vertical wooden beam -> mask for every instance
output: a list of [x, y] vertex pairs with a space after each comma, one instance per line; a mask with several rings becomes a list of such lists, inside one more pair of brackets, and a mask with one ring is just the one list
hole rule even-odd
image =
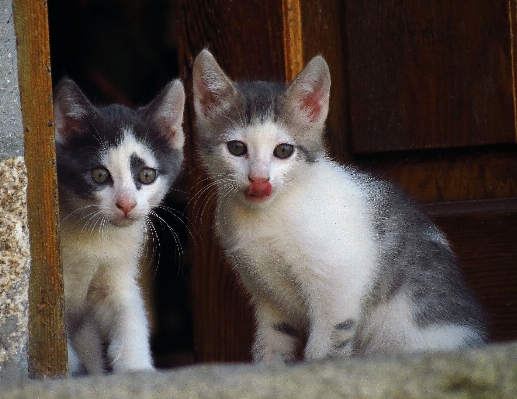
[[29, 300], [29, 372], [32, 377], [38, 378], [62, 376], [67, 374], [67, 344], [64, 320], [64, 307], [62, 273], [59, 258], [57, 181], [56, 177], [51, 76], [47, 11], [47, 0], [13, 0], [13, 10], [17, 40], [18, 68], [23, 124], [25, 135], [25, 159], [28, 177], [27, 201], [32, 264], [31, 269]]
[[304, 67], [302, 25], [302, 20], [300, 0], [282, 0], [283, 24], [283, 30], [285, 69], [286, 81], [291, 82]]

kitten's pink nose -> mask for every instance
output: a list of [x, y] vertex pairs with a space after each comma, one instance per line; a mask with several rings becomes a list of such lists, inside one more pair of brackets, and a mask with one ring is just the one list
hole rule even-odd
[[262, 178], [255, 178], [249, 177], [250, 185], [246, 193], [247, 196], [252, 197], [267, 197], [271, 195], [272, 188], [271, 184], [268, 179]]
[[116, 203], [117, 208], [118, 208], [123, 212], [126, 217], [132, 209], [134, 209], [137, 204], [135, 200], [130, 198], [120, 198]]

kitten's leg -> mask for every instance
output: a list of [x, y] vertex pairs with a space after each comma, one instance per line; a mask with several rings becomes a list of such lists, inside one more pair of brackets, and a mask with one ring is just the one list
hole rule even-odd
[[68, 371], [69, 375], [74, 376], [81, 374], [82, 367], [82, 363], [80, 359], [75, 351], [72, 346], [68, 342]]
[[101, 338], [97, 329], [91, 321], [86, 320], [70, 338], [72, 349], [69, 353], [69, 363], [72, 374], [80, 372], [80, 364], [82, 363], [88, 374], [95, 375], [104, 374], [104, 363], [102, 346], [101, 342]]
[[265, 301], [256, 301], [255, 306], [257, 329], [255, 339], [253, 346], [253, 358], [255, 362], [289, 362], [295, 360], [296, 347], [299, 340], [299, 332], [274, 305]]
[[357, 327], [361, 311], [360, 306], [359, 296], [355, 297], [347, 296], [339, 296], [339, 290], [336, 294], [330, 293], [328, 289], [321, 293], [315, 292], [311, 296], [309, 336], [305, 350], [305, 359], [321, 359], [334, 356], [350, 356], [353, 350]]
[[95, 317], [102, 329], [103, 333], [108, 339], [108, 356], [111, 361], [114, 372], [122, 372], [130, 370], [148, 370], [153, 369], [150, 350], [148, 324], [144, 305], [138, 285], [132, 276], [105, 276], [109, 288], [98, 289], [95, 310]]
[[118, 301], [121, 305], [117, 316], [115, 325], [112, 330], [108, 350], [108, 355], [112, 360], [113, 372], [121, 372], [129, 370], [146, 370], [153, 369], [152, 360], [150, 350], [148, 324], [145, 308], [139, 289], [135, 284], [131, 294], [119, 296]]

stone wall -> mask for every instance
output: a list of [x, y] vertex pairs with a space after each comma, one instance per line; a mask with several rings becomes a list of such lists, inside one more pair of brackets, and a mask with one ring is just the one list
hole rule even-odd
[[27, 220], [26, 195], [27, 180], [23, 152], [23, 134], [18, 83], [16, 45], [11, 0], [0, 0], [0, 387], [28, 379], [27, 362], [28, 313], [28, 294], [30, 259]]

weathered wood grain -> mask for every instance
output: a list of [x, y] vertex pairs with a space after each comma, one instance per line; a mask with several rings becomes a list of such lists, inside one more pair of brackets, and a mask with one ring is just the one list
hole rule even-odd
[[517, 196], [517, 146], [511, 145], [494, 147], [490, 146], [464, 149], [460, 149], [374, 154], [356, 156], [355, 160], [358, 165], [401, 186], [414, 198], [421, 202], [429, 202], [471, 200], [477, 200], [495, 198], [507, 198]]
[[351, 116], [354, 151], [359, 153], [409, 149], [440, 148], [515, 142], [513, 65], [512, 67], [513, 34], [510, 30], [510, 6], [514, 7], [514, 1], [463, 0], [459, 1], [435, 0], [420, 1], [402, 0], [347, 0], [345, 13], [349, 56]]

